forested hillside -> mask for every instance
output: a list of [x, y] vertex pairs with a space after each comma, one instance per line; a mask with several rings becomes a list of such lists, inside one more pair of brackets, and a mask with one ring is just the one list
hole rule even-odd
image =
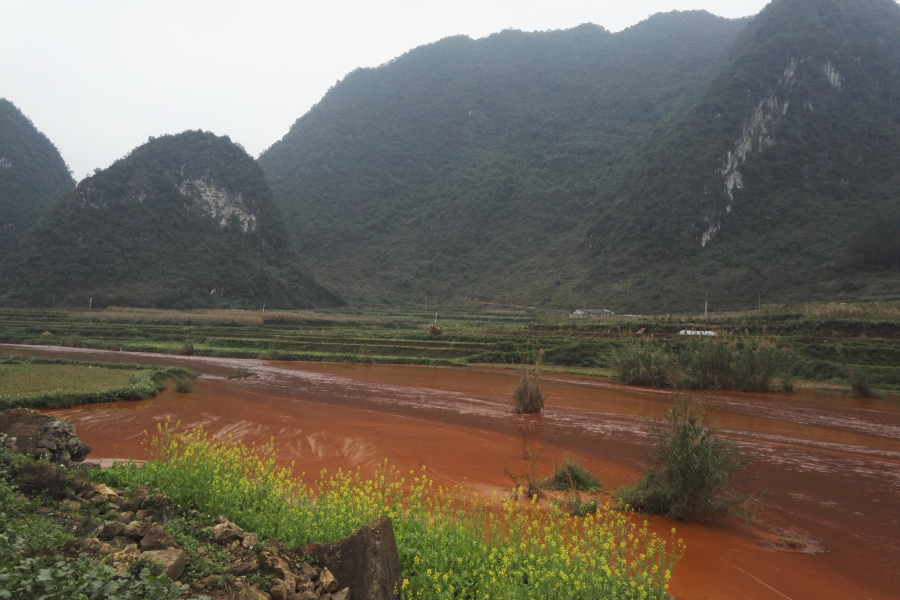
[[66, 164], [55, 147], [15, 105], [6, 99], [0, 98], [0, 260], [37, 219], [42, 212], [51, 206], [74, 188], [75, 184]]
[[700, 308], [707, 293], [714, 308], [745, 308], [763, 301], [881, 297], [900, 295], [900, 213], [897, 195], [900, 151], [900, 7], [891, 0], [775, 0], [755, 18], [732, 22], [701, 12], [660, 14], [615, 35], [590, 24], [566, 31], [531, 33], [508, 31], [475, 41], [460, 36], [418, 48], [378, 68], [356, 70], [339, 83], [259, 159], [302, 251], [314, 261], [320, 278], [353, 297], [413, 301], [428, 296], [474, 296], [544, 306], [605, 305], [621, 311], [674, 311]]
[[298, 269], [292, 247], [262, 170], [246, 152], [227, 138], [196, 130], [152, 139], [106, 169], [82, 181], [66, 198], [51, 208], [7, 262], [0, 287], [4, 303], [17, 306], [95, 306], [120, 305], [171, 308], [213, 307], [292, 308], [340, 304], [340, 300]]
[[355, 298], [392, 297], [403, 301], [429, 294], [495, 296], [531, 303], [581, 303], [597, 296], [598, 282], [588, 282], [590, 248], [600, 242], [585, 235], [582, 224], [597, 219], [596, 201], [638, 146], [671, 112], [688, 103], [716, 72], [746, 21], [729, 21], [701, 12], [661, 14], [615, 35], [595, 25], [583, 25], [572, 30], [537, 33], [507, 31], [475, 41], [465, 37], [450, 38], [414, 50], [378, 68], [355, 70], [326, 94], [319, 104], [296, 122], [287, 135], [259, 158], [301, 251], [315, 262], [319, 278]]
[[760, 293], [767, 302], [811, 298], [897, 297], [900, 290], [900, 6], [890, 0], [775, 0], [742, 31], [725, 64], [697, 100], [645, 140], [604, 202], [603, 217], [586, 230], [604, 241], [594, 259], [593, 277], [615, 283], [610, 295], [621, 303], [639, 297], [643, 305], [660, 311], [674, 304], [699, 306], [706, 291], [725, 306], [752, 305]]

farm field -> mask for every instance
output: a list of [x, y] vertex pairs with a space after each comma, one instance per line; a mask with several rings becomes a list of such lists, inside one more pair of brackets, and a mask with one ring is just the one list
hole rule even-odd
[[167, 311], [145, 309], [67, 310], [0, 310], [0, 343], [57, 346], [184, 355], [298, 361], [462, 366], [477, 364], [512, 366], [533, 362], [539, 350], [544, 368], [600, 376], [608, 375], [610, 352], [638, 336], [666, 353], [676, 353], [708, 341], [678, 336], [684, 329], [709, 329], [717, 332], [719, 340], [764, 342], [782, 352], [777, 375], [809, 384], [849, 387], [851, 373], [864, 372], [870, 384], [884, 390], [900, 389], [900, 302], [764, 306], [758, 311], [704, 315], [622, 316], [585, 320], [569, 319], [565, 313], [467, 303], [419, 310], [386, 307], [282, 312], [227, 310]]

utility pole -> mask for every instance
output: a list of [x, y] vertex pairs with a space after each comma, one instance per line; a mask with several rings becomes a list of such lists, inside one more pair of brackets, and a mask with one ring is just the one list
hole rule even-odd
[[89, 304], [89, 308], [92, 308], [92, 297], [90, 297]]
[[708, 320], [708, 293], [705, 293], [705, 300], [704, 317], [705, 315], [707, 322]]

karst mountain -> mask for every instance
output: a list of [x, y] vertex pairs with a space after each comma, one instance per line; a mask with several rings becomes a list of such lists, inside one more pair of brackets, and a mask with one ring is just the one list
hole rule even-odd
[[608, 305], [627, 311], [697, 310], [708, 295], [718, 309], [802, 299], [880, 297], [897, 293], [900, 228], [897, 191], [900, 155], [900, 7], [891, 0], [775, 0], [756, 17], [734, 21], [699, 12], [660, 14], [617, 34], [589, 24], [566, 31], [527, 33], [509, 30], [480, 40], [452, 37], [414, 50], [380, 67], [353, 71], [259, 158], [301, 251], [315, 260], [324, 281], [351, 297], [419, 301], [424, 297], [472, 297], [540, 306]]
[[234, 307], [245, 308], [298, 308], [338, 304], [342, 301], [298, 268], [295, 253], [261, 168], [243, 149], [228, 138], [197, 130], [152, 139], [115, 163], [80, 182], [76, 188], [45, 214], [8, 260], [3, 273], [4, 302], [16, 306], [134, 306], [168, 308]]

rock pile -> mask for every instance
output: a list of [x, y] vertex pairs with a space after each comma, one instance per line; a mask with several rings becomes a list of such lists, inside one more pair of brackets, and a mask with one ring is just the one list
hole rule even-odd
[[[119, 577], [128, 577], [136, 560], [142, 567], [155, 563], [163, 573], [176, 582], [185, 579], [184, 592], [224, 598], [238, 596], [247, 600], [395, 600], [400, 597], [401, 571], [391, 520], [385, 517], [361, 528], [343, 540], [289, 550], [274, 537], [263, 544], [255, 533], [248, 532], [220, 515], [211, 527], [191, 520], [192, 532], [181, 540], [194, 540], [182, 548], [166, 527], [173, 515], [173, 502], [166, 494], [152, 493], [147, 486], [139, 486], [127, 495], [106, 485], [83, 480], [83, 469], [68, 472], [60, 467], [52, 466], [54, 477], [68, 478], [66, 485], [60, 485], [59, 511], [51, 511], [78, 537], [65, 543], [66, 554], [72, 557], [84, 553], [114, 568]], [[29, 409], [0, 410], [0, 447], [70, 466], [83, 459], [91, 450], [76, 437], [74, 428], [68, 423]], [[189, 526], [181, 518], [179, 528]]]
[[[175, 581], [183, 574], [187, 561], [187, 556], [163, 526], [172, 514], [172, 501], [168, 496], [161, 494], [150, 495], [148, 487], [140, 486], [126, 498], [118, 491], [101, 484], [84, 482], [77, 499], [90, 502], [105, 503], [112, 513], [117, 515], [116, 519], [93, 525], [87, 533], [95, 536], [70, 541], [66, 544], [70, 549], [94, 555], [105, 555], [104, 560], [115, 566], [121, 576], [126, 575], [128, 566], [133, 560], [141, 559], [158, 563], [165, 574]], [[76, 510], [81, 507], [77, 501], [69, 501], [67, 508]]]
[[10, 409], [0, 411], [0, 443], [4, 448], [13, 449], [18, 452], [70, 467], [76, 462], [82, 462], [91, 450], [78, 438], [74, 427], [65, 420], [52, 417], [31, 409]]
[[[396, 600], [401, 580], [399, 561], [390, 518], [382, 518], [340, 541], [289, 550], [274, 537], [263, 545], [255, 533], [247, 532], [221, 515], [207, 531], [211, 542], [220, 546], [231, 558], [223, 572], [191, 582], [188, 587], [192, 593], [208, 592], [225, 576], [232, 576], [230, 585], [245, 598], [262, 600]], [[74, 552], [84, 552], [114, 567], [124, 577], [131, 563], [138, 559], [157, 563], [165, 575], [178, 582], [191, 559], [165, 528], [173, 509], [171, 498], [162, 494], [152, 494], [146, 486], [138, 486], [127, 498], [119, 491], [102, 484], [83, 482], [75, 500], [64, 500], [59, 507], [64, 511], [78, 511], [85, 502], [105, 504], [106, 515], [116, 517], [102, 522], [88, 520], [80, 526], [82, 538], [69, 541], [65, 547]], [[255, 575], [267, 575], [271, 584], [266, 593], [251, 582]]]

